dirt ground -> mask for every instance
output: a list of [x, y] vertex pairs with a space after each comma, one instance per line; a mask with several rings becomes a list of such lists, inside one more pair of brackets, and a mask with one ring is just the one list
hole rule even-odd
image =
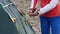
[[18, 8], [18, 10], [23, 12], [25, 12], [23, 13], [27, 15], [24, 15], [27, 19], [33, 28], [36, 33], [37, 34], [41, 34], [41, 32], [39, 20], [39, 16], [34, 17], [28, 16], [28, 14], [27, 13], [30, 5], [30, 1], [32, 0], [12, 0], [12, 1]]

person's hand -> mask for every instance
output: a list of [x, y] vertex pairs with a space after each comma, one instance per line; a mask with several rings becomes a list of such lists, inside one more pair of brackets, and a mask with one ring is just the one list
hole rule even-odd
[[30, 16], [37, 16], [39, 14], [37, 10], [33, 12], [31, 10], [29, 13]]
[[36, 10], [36, 7], [35, 9], [29, 9], [29, 13], [28, 13], [31, 17], [33, 14]]
[[33, 14], [32, 9], [31, 11], [30, 9], [28, 14], [31, 16], [32, 16], [32, 12]]
[[32, 15], [30, 16], [37, 16], [39, 14], [37, 10], [35, 11], [33, 12], [35, 13], [31, 13]]

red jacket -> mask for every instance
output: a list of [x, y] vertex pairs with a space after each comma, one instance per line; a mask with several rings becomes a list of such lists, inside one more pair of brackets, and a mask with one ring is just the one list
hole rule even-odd
[[[46, 17], [51, 17], [60, 16], [60, 4], [58, 3], [56, 7], [48, 12], [47, 13], [40, 15]], [[43, 7], [49, 3], [50, 3], [51, 0], [41, 0], [40, 4], [41, 8]], [[37, 0], [34, 0], [33, 8], [36, 8], [37, 2], [38, 4]]]

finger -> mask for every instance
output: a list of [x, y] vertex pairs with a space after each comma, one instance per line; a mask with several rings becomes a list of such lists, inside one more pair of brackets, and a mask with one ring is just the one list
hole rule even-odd
[[32, 16], [32, 13], [29, 13], [30, 16]]
[[36, 11], [31, 15], [36, 16], [38, 15], [38, 12]]
[[32, 14], [37, 14], [37, 11], [36, 11]]
[[32, 13], [32, 10], [29, 10], [29, 13]]

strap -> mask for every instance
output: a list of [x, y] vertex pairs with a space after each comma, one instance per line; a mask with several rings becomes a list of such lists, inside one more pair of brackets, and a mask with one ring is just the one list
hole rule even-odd
[[14, 17], [10, 14], [8, 14], [10, 18], [12, 21], [12, 22], [16, 22], [16, 18]]
[[3, 7], [3, 8], [8, 7], [8, 6], [13, 4], [14, 3], [10, 3], [4, 6]]

